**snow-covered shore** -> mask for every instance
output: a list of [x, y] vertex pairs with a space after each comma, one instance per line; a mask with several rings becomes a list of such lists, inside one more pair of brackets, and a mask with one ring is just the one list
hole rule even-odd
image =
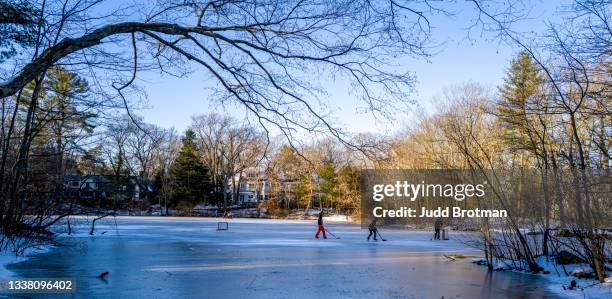
[[[546, 257], [539, 257], [537, 261], [545, 270], [551, 272], [548, 274], [534, 274], [537, 275], [542, 275], [548, 279], [551, 283], [548, 287], [550, 290], [565, 297], [578, 298], [612, 298], [612, 278], [607, 278], [606, 282], [600, 283], [593, 279], [579, 279], [573, 276], [567, 276], [560, 265], [555, 264], [554, 259], [550, 258], [547, 261]], [[565, 265], [565, 270], [570, 274], [579, 271], [586, 271], [590, 267], [585, 264], [571, 264], [569, 265]], [[576, 288], [571, 291], [568, 287], [573, 279], [578, 283]]]
[[[546, 257], [543, 256], [536, 258], [536, 261], [543, 269], [539, 274], [510, 270], [514, 272], [519, 272], [525, 275], [532, 275], [542, 277], [546, 279], [550, 282], [546, 288], [564, 298], [612, 298], [612, 278], [607, 278], [605, 283], [600, 283], [593, 279], [584, 278], [580, 279], [570, 274], [580, 272], [588, 272], [590, 267], [586, 264], [578, 264], [560, 265], [556, 264], [553, 257]], [[507, 271], [512, 261], [495, 260], [494, 270], [498, 271]], [[471, 261], [478, 264], [485, 264], [484, 258], [476, 258]], [[577, 286], [571, 290], [569, 287], [572, 280], [576, 280]], [[564, 274], [567, 272], [569, 275]]]

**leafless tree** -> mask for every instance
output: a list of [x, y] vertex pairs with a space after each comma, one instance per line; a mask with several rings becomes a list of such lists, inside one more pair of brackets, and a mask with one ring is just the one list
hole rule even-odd
[[[227, 207], [227, 202], [237, 204], [239, 186], [245, 172], [248, 168], [257, 166], [257, 163], [262, 160], [264, 154], [267, 147], [267, 142], [263, 134], [253, 127], [248, 124], [239, 124], [234, 118], [227, 116], [222, 116], [218, 114], [211, 114], [194, 117], [193, 129], [196, 134], [196, 142], [201, 152], [204, 163], [212, 170], [214, 183], [221, 188], [224, 208]], [[230, 183], [232, 188], [231, 197], [228, 202], [228, 194]]]

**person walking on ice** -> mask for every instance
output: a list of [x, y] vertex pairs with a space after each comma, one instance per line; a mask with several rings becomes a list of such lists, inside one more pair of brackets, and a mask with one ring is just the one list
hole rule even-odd
[[441, 217], [437, 217], [434, 223], [434, 227], [435, 231], [434, 236], [434, 240], [440, 240], [440, 231], [443, 225], [443, 222]]
[[318, 229], [315, 235], [315, 239], [319, 239], [319, 235], [322, 231], [323, 238], [326, 239], [327, 239], [325, 229], [323, 225], [323, 211], [321, 211], [318, 217]]
[[378, 241], [377, 238], [378, 231], [376, 227], [376, 226], [378, 219], [379, 218], [374, 218], [368, 227], [369, 231], [369, 236], [368, 234], [367, 240], [369, 241], [371, 236], [373, 235], [375, 241]]

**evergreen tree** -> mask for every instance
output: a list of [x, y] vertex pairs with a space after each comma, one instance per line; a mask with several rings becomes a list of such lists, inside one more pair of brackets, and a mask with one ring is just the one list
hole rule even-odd
[[198, 155], [197, 148], [195, 144], [195, 135], [192, 129], [188, 129], [185, 134], [182, 140], [182, 147], [177, 158], [170, 168], [170, 173], [175, 189], [174, 195], [171, 203], [176, 206], [181, 202], [193, 204], [204, 201], [212, 190], [211, 178], [209, 169], [203, 164]]
[[536, 130], [534, 127], [533, 112], [541, 109], [544, 104], [540, 98], [543, 79], [538, 66], [526, 52], [521, 52], [518, 57], [512, 60], [510, 68], [502, 86], [500, 88], [500, 98], [497, 108], [497, 114], [504, 130], [505, 141], [511, 146], [518, 150], [530, 148], [537, 142]]
[[339, 195], [337, 191], [338, 183], [338, 179], [334, 163], [330, 160], [323, 160], [322, 165], [317, 168], [317, 174], [320, 179], [319, 186], [321, 194], [320, 199], [320, 204], [327, 203], [328, 208], [337, 208], [337, 202], [333, 202]]
[[[63, 175], [68, 174], [73, 174], [77, 172], [72, 155], [77, 151], [83, 151], [78, 142], [93, 132], [92, 122], [96, 119], [97, 115], [88, 111], [90, 107], [87, 101], [89, 94], [88, 82], [73, 72], [67, 70], [60, 66], [53, 66], [48, 70], [39, 93], [37, 109], [33, 119], [32, 131], [33, 135], [31, 147], [32, 154], [30, 158], [31, 166], [30, 174], [33, 181], [42, 182], [41, 190], [53, 192], [52, 198], [59, 199], [63, 188]], [[24, 87], [22, 101], [30, 100], [36, 84], [32, 82]], [[27, 105], [25, 101], [21, 108], [22, 113], [27, 113]], [[53, 185], [53, 190], [45, 190], [47, 185]], [[26, 118], [21, 118], [18, 122], [23, 122]]]
[[40, 107], [42, 116], [39, 117], [39, 122], [46, 125], [44, 134], [49, 141], [52, 141], [55, 153], [59, 157], [58, 165], [61, 167], [65, 150], [70, 149], [70, 144], [75, 144], [74, 140], [83, 135], [91, 134], [94, 128], [93, 121], [97, 116], [95, 113], [87, 112], [89, 105], [85, 103], [89, 94], [89, 90], [88, 83], [75, 73], [66, 70], [59, 66], [55, 66], [49, 69], [45, 82], [45, 86], [47, 97], [41, 100]]

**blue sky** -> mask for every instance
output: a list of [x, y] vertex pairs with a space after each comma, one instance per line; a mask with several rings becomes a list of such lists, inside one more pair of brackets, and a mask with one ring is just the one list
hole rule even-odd
[[[423, 59], [411, 59], [398, 62], [402, 67], [415, 72], [417, 77], [416, 92], [413, 97], [421, 108], [430, 109], [432, 97], [441, 92], [444, 88], [471, 81], [495, 87], [501, 83], [512, 58], [518, 53], [519, 49], [500, 42], [488, 33], [473, 29], [469, 39], [465, 28], [473, 23], [474, 11], [467, 8], [457, 11], [452, 19], [439, 16], [430, 19], [434, 28], [433, 39], [442, 45], [432, 50], [436, 53], [428, 62]], [[204, 72], [198, 71], [185, 78], [175, 78], [154, 73], [143, 74], [139, 86], [145, 90], [148, 96], [147, 109], [140, 110], [136, 113], [144, 116], [145, 121], [167, 128], [173, 127], [180, 131], [184, 130], [190, 123], [191, 115], [213, 112], [225, 112], [240, 118], [244, 117], [244, 111], [238, 107], [224, 107], [217, 102], [208, 100], [209, 91], [205, 88], [211, 79]], [[356, 110], [359, 105], [349, 94], [347, 86], [341, 82], [334, 82], [326, 86], [329, 96], [327, 105], [334, 111], [334, 124], [354, 132], [391, 133], [414, 123], [414, 116], [404, 113], [398, 113], [394, 122], [376, 121], [370, 114], [359, 114]], [[539, 2], [535, 1], [531, 15], [535, 18], [520, 22], [517, 28], [540, 31], [545, 30], [545, 23], [559, 6], [560, 2], [552, 1]]]

